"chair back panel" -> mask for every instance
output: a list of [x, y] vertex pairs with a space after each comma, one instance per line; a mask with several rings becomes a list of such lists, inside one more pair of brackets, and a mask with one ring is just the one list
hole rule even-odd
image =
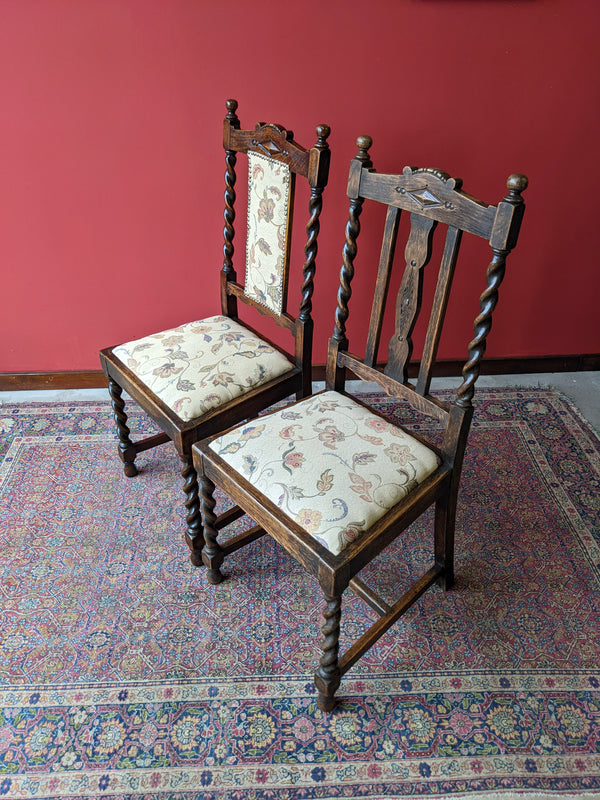
[[[273, 123], [258, 123], [254, 130], [242, 130], [236, 112], [238, 103], [232, 99], [227, 102], [228, 113], [224, 120], [223, 139], [226, 160], [223, 265], [221, 276], [221, 297], [222, 313], [233, 318], [238, 318], [237, 300], [272, 317], [277, 325], [292, 332], [295, 337], [295, 359], [298, 366], [304, 365], [310, 372], [310, 352], [312, 344], [312, 301], [322, 196], [328, 177], [330, 152], [327, 141], [330, 131], [327, 125], [316, 126], [317, 140], [308, 151], [294, 140], [293, 132]], [[308, 219], [304, 226], [307, 234], [298, 314], [289, 314], [287, 299], [295, 183], [297, 175], [306, 180], [310, 188]], [[233, 260], [234, 240], [236, 165], [238, 153], [247, 154], [249, 172], [248, 221], [244, 286], [238, 282]]]
[[294, 175], [287, 164], [254, 152], [248, 152], [248, 224], [246, 257], [245, 294], [279, 315], [285, 310], [287, 299], [287, 288], [290, 240], [290, 222]]
[[[327, 372], [327, 388], [344, 389], [347, 368], [364, 381], [376, 381], [390, 395], [404, 398], [420, 411], [441, 419], [448, 418], [438, 402], [428, 394], [463, 233], [467, 233], [486, 238], [491, 246], [492, 258], [485, 275], [486, 284], [480, 299], [481, 313], [475, 321], [475, 337], [468, 347], [469, 357], [463, 371], [463, 383], [457, 393], [457, 405], [469, 408], [497, 298], [497, 291], [503, 276], [505, 258], [516, 243], [524, 208], [520, 194], [527, 186], [526, 177], [519, 175], [510, 176], [506, 185], [510, 191], [496, 206], [490, 206], [462, 192], [462, 182], [439, 170], [405, 167], [401, 175], [377, 174], [367, 153], [371, 143], [370, 137], [358, 137], [359, 152], [351, 164], [348, 186], [350, 205], [334, 332], [329, 345]], [[365, 200], [387, 205], [387, 212], [364, 359], [349, 353], [346, 326], [362, 208]], [[442, 233], [446, 235], [437, 270], [436, 286], [423, 339], [423, 349], [416, 383], [408, 382], [408, 367], [413, 349], [412, 337], [421, 308], [423, 289], [423, 273], [431, 259], [433, 237]], [[394, 301], [389, 295], [391, 273], [399, 259], [395, 254], [402, 210], [409, 213], [410, 228], [406, 239], [402, 277], [395, 301], [395, 322], [393, 334], [389, 342], [386, 363], [378, 366], [378, 355], [385, 313]]]

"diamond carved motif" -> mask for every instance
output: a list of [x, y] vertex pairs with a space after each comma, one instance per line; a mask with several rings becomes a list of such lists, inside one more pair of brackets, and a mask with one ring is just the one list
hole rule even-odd
[[265, 149], [271, 154], [275, 154], [280, 152], [280, 148], [271, 140], [265, 144]]
[[261, 143], [254, 139], [252, 144], [264, 152], [269, 156], [274, 156], [279, 154], [288, 155], [287, 151], [279, 147], [272, 139], [267, 142]]
[[407, 192], [420, 206], [424, 208], [439, 205], [443, 203], [426, 187], [420, 190], [412, 192], [411, 191]]

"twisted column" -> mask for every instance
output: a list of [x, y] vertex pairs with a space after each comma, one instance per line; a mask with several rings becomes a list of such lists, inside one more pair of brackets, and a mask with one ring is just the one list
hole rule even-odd
[[498, 300], [498, 290], [503, 280], [505, 272], [506, 251], [493, 250], [493, 256], [486, 273], [486, 288], [480, 298], [480, 307], [481, 311], [474, 323], [475, 338], [470, 342], [468, 349], [469, 357], [462, 370], [463, 381], [457, 392], [457, 404], [464, 407], [470, 406], [474, 395], [475, 385], [480, 373], [481, 363], [486, 350], [486, 340], [492, 326], [492, 315]]
[[335, 324], [333, 338], [340, 343], [346, 343], [346, 323], [349, 313], [348, 304], [352, 294], [351, 283], [354, 276], [354, 261], [357, 251], [356, 240], [360, 232], [360, 224], [359, 217], [362, 211], [363, 199], [359, 198], [350, 201], [348, 221], [346, 227], [346, 239], [343, 250], [343, 262], [340, 274], [340, 284], [337, 295], [337, 306], [335, 314]]
[[[345, 231], [345, 242], [343, 250], [343, 262], [340, 275], [340, 286], [338, 290], [333, 339], [341, 346], [347, 346], [346, 331], [346, 323], [348, 316], [348, 305], [351, 295], [351, 284], [354, 274], [354, 261], [357, 251], [356, 241], [360, 231], [360, 217], [364, 200], [358, 192], [360, 183], [360, 179], [356, 188], [357, 192], [355, 196], [351, 196], [349, 210], [349, 216]], [[371, 168], [372, 164], [368, 152], [373, 140], [367, 136], [360, 136], [357, 140], [359, 151], [354, 158], [350, 174], [349, 182], [353, 180], [353, 174], [357, 170], [360, 175], [363, 168]]]
[[320, 223], [319, 219], [322, 208], [322, 195], [323, 189], [319, 187], [312, 187], [309, 202], [309, 219], [306, 229], [308, 238], [304, 249], [305, 255], [305, 261], [303, 267], [303, 280], [301, 288], [301, 301], [298, 318], [305, 323], [311, 319], [312, 306], [312, 297], [314, 290], [314, 278], [316, 270], [317, 241], [320, 228]]
[[108, 386], [119, 443], [118, 448], [119, 456], [123, 463], [124, 474], [128, 477], [133, 477], [139, 473], [134, 463], [136, 455], [135, 445], [130, 438], [130, 431], [127, 425], [127, 415], [124, 410], [125, 404], [122, 395], [122, 387], [109, 377], [109, 386]]
[[322, 612], [323, 620], [321, 645], [322, 651], [318, 669], [315, 674], [315, 681], [318, 691], [318, 707], [325, 711], [331, 711], [335, 704], [334, 696], [341, 680], [341, 674], [338, 662], [339, 643], [341, 612], [341, 596], [335, 596], [325, 595], [326, 605]]
[[[307, 241], [304, 249], [305, 255], [305, 262], [303, 266], [303, 281], [301, 289], [301, 301], [298, 318], [303, 322], [307, 322], [311, 319], [312, 305], [312, 297], [314, 289], [314, 278], [316, 267], [317, 241], [320, 228], [320, 216], [322, 208], [322, 200], [323, 186], [318, 185], [311, 188], [311, 195], [309, 199], [309, 219], [306, 227], [307, 235]], [[329, 146], [326, 140], [330, 133], [330, 128], [326, 125], [320, 125], [316, 127], [317, 141], [313, 149], [319, 151], [321, 161], [326, 157], [328, 165], [328, 155]], [[316, 181], [320, 183], [322, 179], [317, 173]]]
[[217, 540], [218, 534], [215, 524], [217, 518], [214, 512], [216, 502], [214, 496], [215, 484], [204, 474], [201, 479], [201, 498], [202, 517], [204, 525], [204, 548], [202, 558], [203, 562], [207, 568], [207, 578], [210, 583], [215, 585], [221, 583], [224, 577], [219, 569], [223, 561], [224, 553]]
[[490, 240], [493, 256], [486, 273], [486, 288], [480, 298], [480, 313], [474, 323], [475, 336], [468, 346], [469, 357], [463, 368], [463, 381], [457, 392], [457, 405], [470, 408], [473, 399], [475, 383], [480, 373], [481, 364], [486, 348], [486, 340], [492, 325], [492, 315], [498, 300], [498, 290], [504, 277], [506, 257], [515, 245], [517, 240], [525, 206], [521, 194], [528, 186], [527, 176], [520, 174], [511, 174], [507, 180], [508, 193], [499, 204]]
[[183, 490], [185, 497], [184, 503], [186, 510], [186, 539], [191, 551], [191, 561], [196, 566], [200, 566], [202, 562], [201, 556], [203, 541], [203, 529], [201, 519], [197, 474], [191, 456], [185, 455], [180, 455], [180, 460], [182, 465], [181, 474], [184, 480]]
[[235, 273], [233, 269], [233, 259], [234, 247], [233, 243], [235, 214], [234, 205], [236, 197], [235, 190], [236, 176], [235, 167], [237, 159], [236, 151], [230, 150], [225, 150], [226, 156], [225, 190], [224, 197], [225, 203], [224, 218], [225, 224], [223, 232], [224, 237], [223, 254], [224, 258], [223, 265], [223, 270], [228, 280], [235, 280]]

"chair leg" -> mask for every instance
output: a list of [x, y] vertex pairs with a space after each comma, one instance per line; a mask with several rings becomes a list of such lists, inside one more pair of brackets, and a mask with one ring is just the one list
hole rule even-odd
[[201, 496], [202, 518], [204, 530], [204, 548], [202, 554], [202, 560], [207, 569], [207, 578], [210, 584], [216, 585], [223, 581], [224, 577], [220, 570], [224, 557], [224, 552], [217, 541], [218, 533], [215, 524], [217, 518], [214, 512], [215, 503], [214, 494], [215, 484], [204, 474], [201, 478]]
[[341, 611], [341, 596], [333, 596], [325, 595], [326, 605], [322, 612], [323, 616], [322, 637], [321, 643], [322, 653], [317, 671], [314, 678], [318, 693], [317, 704], [320, 709], [327, 712], [332, 711], [336, 704], [334, 695], [341, 682], [341, 674], [338, 661]]
[[195, 566], [200, 566], [202, 562], [203, 536], [203, 528], [201, 518], [198, 488], [198, 477], [190, 455], [180, 455], [180, 460], [182, 465], [181, 474], [184, 480], [183, 490], [185, 495], [186, 521], [186, 540], [191, 552], [190, 559]]
[[444, 571], [439, 581], [445, 590], [450, 590], [454, 584], [454, 550], [456, 503], [456, 493], [449, 491], [445, 496], [437, 500], [435, 508], [435, 564], [443, 567]]
[[127, 415], [124, 410], [125, 404], [122, 395], [122, 388], [113, 379], [109, 377], [109, 390], [119, 442], [118, 449], [119, 456], [123, 464], [124, 474], [128, 477], [132, 477], [139, 474], [134, 462], [136, 455], [135, 445], [130, 438], [130, 431], [127, 425]]

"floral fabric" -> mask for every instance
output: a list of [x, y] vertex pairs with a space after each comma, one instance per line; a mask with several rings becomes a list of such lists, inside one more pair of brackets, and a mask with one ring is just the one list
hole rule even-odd
[[440, 462], [436, 454], [404, 431], [345, 396], [333, 391], [327, 391], [303, 400], [285, 409], [243, 425], [215, 439], [209, 446], [292, 519], [336, 555], [370, 527], [436, 469]]
[[194, 419], [211, 410], [292, 369], [293, 365], [283, 355], [240, 324], [224, 316], [214, 316], [161, 332], [115, 347], [112, 352], [170, 408], [184, 421]]
[[248, 153], [249, 165], [248, 230], [246, 257], [245, 291], [247, 295], [278, 314], [282, 313], [290, 203], [290, 171], [287, 165], [256, 153]]

